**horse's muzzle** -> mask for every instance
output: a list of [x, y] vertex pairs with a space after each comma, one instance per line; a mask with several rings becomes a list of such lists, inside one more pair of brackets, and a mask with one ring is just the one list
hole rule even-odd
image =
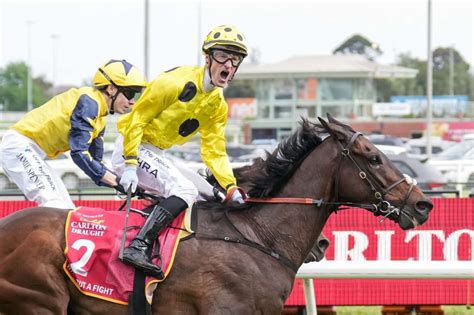
[[405, 230], [414, 228], [417, 226], [421, 225], [427, 221], [429, 213], [432, 210], [433, 206], [432, 202], [428, 199], [422, 199], [424, 200], [417, 201], [414, 205], [414, 207], [407, 207], [401, 210], [400, 215], [398, 219], [398, 223], [401, 228]]
[[415, 217], [417, 221], [420, 225], [424, 223], [428, 218], [429, 211], [430, 212], [433, 208], [433, 204], [430, 199], [423, 199], [425, 200], [417, 201], [415, 204]]

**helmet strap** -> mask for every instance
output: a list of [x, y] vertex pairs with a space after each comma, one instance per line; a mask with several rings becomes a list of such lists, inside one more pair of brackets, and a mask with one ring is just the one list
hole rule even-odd
[[209, 68], [208, 69], [204, 71], [203, 84], [203, 88], [205, 92], [208, 92], [212, 90], [216, 87], [212, 81], [211, 73], [210, 68], [210, 63], [208, 67], [207, 65], [205, 66]]
[[[103, 93], [107, 95], [111, 100], [111, 106], [110, 104], [109, 114], [113, 115], [115, 112], [114, 105], [120, 91], [117, 88], [117, 92], [113, 95], [110, 94], [107, 90], [103, 90]], [[116, 87], [118, 86], [113, 85]]]

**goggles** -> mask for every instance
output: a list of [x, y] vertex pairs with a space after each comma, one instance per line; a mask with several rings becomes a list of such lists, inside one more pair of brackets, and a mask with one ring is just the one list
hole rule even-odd
[[243, 61], [244, 55], [233, 52], [219, 49], [212, 49], [211, 51], [210, 49], [210, 54], [211, 58], [220, 64], [224, 64], [229, 60], [230, 60], [233, 67], [238, 67], [241, 63]]
[[121, 87], [119, 90], [129, 101], [135, 98], [135, 95], [140, 92], [135, 89]]

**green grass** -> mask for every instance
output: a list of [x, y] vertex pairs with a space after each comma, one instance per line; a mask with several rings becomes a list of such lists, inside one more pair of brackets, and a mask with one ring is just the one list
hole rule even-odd
[[337, 306], [336, 309], [338, 315], [380, 315], [381, 313], [382, 307], [380, 306]]
[[471, 306], [469, 310], [466, 306], [443, 306], [443, 308], [445, 315], [470, 315], [474, 314], [474, 308]]

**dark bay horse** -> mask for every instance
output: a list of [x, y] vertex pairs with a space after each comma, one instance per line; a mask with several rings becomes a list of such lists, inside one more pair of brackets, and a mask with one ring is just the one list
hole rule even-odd
[[[199, 210], [199, 229], [197, 235], [181, 243], [178, 250], [173, 269], [166, 280], [158, 286], [153, 299], [152, 310], [154, 314], [279, 314], [292, 288], [297, 270], [307, 256], [331, 213], [345, 205], [363, 208], [394, 221], [403, 229], [410, 229], [425, 222], [433, 205], [409, 178], [404, 177], [382, 153], [364, 137], [347, 126], [328, 116], [328, 121], [320, 119], [321, 125], [303, 121], [300, 128], [264, 160], [260, 160], [246, 173], [249, 181], [249, 195], [254, 198], [281, 198], [272, 203], [249, 203], [242, 205], [223, 205], [215, 203], [196, 204]], [[127, 314], [127, 307], [85, 296], [67, 279], [62, 269], [65, 242], [64, 233], [66, 213], [60, 210], [48, 208], [33, 208], [16, 212], [0, 221], [0, 313], [15, 314]], [[215, 240], [224, 236], [237, 242]]]

